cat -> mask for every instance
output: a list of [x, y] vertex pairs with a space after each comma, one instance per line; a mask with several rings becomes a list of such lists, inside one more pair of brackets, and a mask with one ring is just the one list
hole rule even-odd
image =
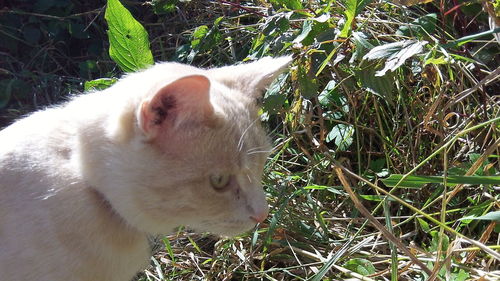
[[273, 80], [288, 67], [291, 57], [261, 59], [250, 63], [208, 69], [203, 69], [172, 62], [160, 63], [140, 72], [129, 74], [107, 89], [78, 96], [64, 104], [36, 112], [12, 124], [0, 132], [0, 281], [130, 280], [147, 265], [151, 254], [147, 235], [166, 234], [183, 225], [200, 232], [231, 236], [247, 231], [267, 217], [268, 206], [260, 180], [270, 145], [259, 121], [257, 100]]

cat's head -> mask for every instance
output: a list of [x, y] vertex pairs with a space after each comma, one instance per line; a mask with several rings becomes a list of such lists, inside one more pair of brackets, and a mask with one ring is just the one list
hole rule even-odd
[[251, 63], [205, 70], [183, 65], [170, 63], [160, 64], [135, 76], [126, 77], [138, 81], [143, 77], [147, 91], [134, 101], [132, 115], [124, 113], [114, 135], [122, 149], [115, 158], [120, 180], [114, 188], [106, 188], [102, 191], [119, 214], [132, 225], [146, 232], [157, 233], [172, 231], [173, 226], [185, 225], [198, 231], [227, 235], [236, 235], [249, 229], [266, 218], [269, 209], [261, 183], [263, 168], [271, 147], [260, 123], [256, 101], [275, 78], [286, 69], [290, 61], [289, 57], [275, 58], [265, 58]]

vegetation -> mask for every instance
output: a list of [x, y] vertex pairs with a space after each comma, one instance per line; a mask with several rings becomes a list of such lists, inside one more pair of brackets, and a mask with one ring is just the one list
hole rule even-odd
[[159, 238], [151, 267], [136, 278], [143, 280], [500, 280], [500, 164], [499, 47], [500, 1], [456, 1], [406, 0], [391, 1], [345, 0], [194, 1], [154, 0], [150, 2], [108, 0], [107, 10], [104, 1], [18, 0], [6, 3], [0, 13], [0, 123], [4, 126], [14, 118], [33, 110], [65, 99], [76, 92], [109, 86], [124, 72], [137, 70], [156, 61], [178, 61], [204, 67], [223, 65], [270, 56], [293, 54], [294, 60], [290, 72], [283, 75], [269, 88], [263, 99], [262, 119], [268, 126], [275, 146], [266, 168], [264, 182], [271, 206], [271, 216], [254, 231], [233, 239], [223, 239], [182, 230], [175, 234]]

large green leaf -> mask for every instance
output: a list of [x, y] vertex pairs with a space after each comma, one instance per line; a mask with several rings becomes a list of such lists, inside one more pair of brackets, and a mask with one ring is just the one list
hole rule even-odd
[[367, 63], [363, 62], [360, 69], [355, 71], [356, 75], [355, 76], [359, 81], [362, 87], [368, 91], [378, 96], [385, 98], [388, 103], [393, 104], [394, 97], [392, 92], [395, 84], [395, 75], [392, 71], [382, 76], [377, 76], [376, 74], [381, 66], [380, 64], [374, 64], [368, 65]]
[[368, 52], [362, 59], [366, 60], [385, 59], [386, 61], [385, 65], [383, 69], [375, 73], [376, 76], [384, 76], [387, 71], [393, 71], [400, 67], [406, 60], [413, 56], [422, 52], [424, 47], [428, 43], [427, 41], [407, 40], [376, 46]]
[[288, 13], [279, 13], [270, 17], [267, 18], [266, 21], [263, 26], [262, 32], [265, 36], [281, 34], [287, 31], [290, 27], [290, 16], [294, 13], [290, 12], [286, 12]]
[[265, 94], [263, 102], [263, 108], [265, 112], [271, 113], [275, 113], [279, 111], [286, 104], [287, 100], [287, 95], [283, 91], [283, 89], [286, 84], [287, 79], [289, 75], [287, 74], [282, 74], [271, 84]]
[[[477, 185], [482, 184], [500, 184], [500, 176], [449, 176], [445, 179], [447, 180], [447, 185], [452, 186], [459, 184], [473, 184]], [[444, 176], [409, 176], [401, 182], [398, 186], [400, 187], [415, 188], [421, 188], [424, 184], [433, 183], [444, 183]], [[400, 174], [392, 174], [390, 177], [382, 180], [385, 185], [392, 187], [396, 185], [404, 176]]]
[[142, 25], [134, 19], [130, 12], [121, 4], [119, 0], [108, 0], [105, 14], [105, 18], [108, 24], [109, 30], [107, 31], [110, 43], [109, 54], [112, 59], [116, 62], [123, 71], [128, 72], [133, 72], [145, 68], [153, 63], [153, 57], [149, 45], [148, 34]]
[[311, 70], [313, 66], [310, 59], [305, 59], [299, 64], [297, 69], [298, 79], [300, 90], [301, 95], [306, 98], [310, 98], [315, 97], [318, 93], [318, 89], [319, 87], [317, 78], [314, 75]]
[[345, 3], [346, 8], [345, 11], [346, 20], [340, 35], [342, 37], [347, 37], [351, 29], [352, 24], [356, 16], [357, 15], [361, 12], [364, 7], [369, 4], [373, 0], [346, 0]]

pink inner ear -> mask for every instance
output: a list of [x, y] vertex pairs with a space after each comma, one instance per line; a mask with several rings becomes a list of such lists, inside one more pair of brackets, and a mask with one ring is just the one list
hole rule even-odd
[[140, 112], [139, 125], [149, 138], [154, 138], [163, 133], [167, 133], [177, 128], [184, 122], [198, 123], [203, 121], [213, 114], [213, 108], [210, 102], [210, 82], [207, 77], [200, 75], [193, 75], [181, 78], [159, 89], [150, 101], [144, 101], [141, 106]]

